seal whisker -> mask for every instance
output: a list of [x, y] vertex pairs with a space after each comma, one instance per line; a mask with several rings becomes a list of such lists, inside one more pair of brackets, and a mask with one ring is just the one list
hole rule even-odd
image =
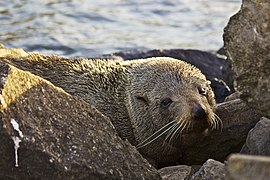
[[[166, 128], [174, 122], [172, 121], [166, 124], [162, 127], [147, 138], [140, 143], [136, 145], [139, 146], [140, 146], [146, 142], [157, 134], [161, 131]], [[172, 127], [167, 128], [169, 129]]]
[[211, 116], [211, 121], [213, 124], [212, 129], [219, 129], [219, 124], [217, 118], [216, 118], [214, 113], [212, 113]]
[[189, 122], [186, 121], [185, 120], [182, 128], [179, 132], [179, 128], [177, 133], [176, 136], [178, 137], [179, 139], [179, 137], [185, 129], [187, 125]]
[[173, 127], [171, 125], [171, 127], [167, 129], [160, 134], [156, 137], [150, 141], [139, 146], [136, 146], [136, 148], [139, 148], [137, 149], [144, 147], [149, 144], [151, 143], [160, 137], [165, 133]]
[[171, 129], [166, 136], [164, 142], [168, 139], [173, 132], [178, 128], [178, 123], [176, 123], [173, 125], [173, 129], [172, 127]]
[[217, 121], [214, 116], [214, 114], [211, 114], [210, 119], [210, 125], [211, 129], [216, 129], [217, 127]]
[[[172, 121], [168, 123], [154, 133], [143, 141], [137, 145], [136, 146], [137, 148], [141, 148], [151, 143], [155, 140], [157, 139], [162, 135], [175, 126], [172, 125], [171, 127], [170, 125], [175, 122], [173, 121]], [[154, 136], [158, 134], [160, 132], [165, 129], [166, 127], [167, 129], [160, 134], [156, 137], [155, 137]], [[154, 139], [151, 140], [151, 138], [153, 138], [154, 137], [155, 138]]]
[[[180, 121], [176, 123], [177, 127], [173, 133], [172, 132], [171, 136], [169, 140], [169, 142], [170, 144], [173, 138], [179, 130], [179, 129], [183, 129], [183, 124], [184, 126], [185, 120], [184, 122], [181, 118]], [[180, 122], [182, 123], [179, 123]]]
[[191, 122], [193, 121], [188, 121], [185, 126], [184, 128], [186, 131], [187, 132], [191, 131], [189, 130], [192, 129], [193, 129], [193, 125], [195, 125]]
[[183, 128], [180, 126], [179, 125], [171, 136], [169, 140], [169, 145], [171, 143], [174, 137], [178, 137], [176, 136], [175, 136], [177, 132], [181, 129]]
[[212, 130], [213, 129], [218, 129], [218, 122], [215, 116], [214, 117], [214, 112], [211, 116], [211, 121], [213, 124]]
[[[166, 136], [163, 142], [162, 146], [164, 146], [166, 141], [178, 127], [178, 125], [179, 124], [175, 123]], [[170, 144], [170, 139], [169, 142]]]
[[216, 122], [217, 120], [218, 130], [219, 128], [222, 132], [223, 126], [223, 125], [222, 121], [219, 116], [215, 113], [212, 114], [214, 115]]

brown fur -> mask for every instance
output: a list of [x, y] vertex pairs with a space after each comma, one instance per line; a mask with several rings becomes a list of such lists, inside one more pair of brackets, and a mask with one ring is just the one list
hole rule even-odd
[[[210, 126], [216, 128], [219, 123], [214, 117], [215, 104], [214, 95], [204, 75], [196, 68], [182, 61], [171, 58], [153, 58], [129, 61], [86, 59], [69, 59], [52, 56], [42, 56], [38, 54], [30, 54], [26, 57], [9, 59], [5, 58], [1, 58], [0, 60], [10, 63], [22, 69], [30, 71], [50, 81], [57, 86], [61, 87], [67, 92], [73, 95], [79, 96], [92, 104], [101, 112], [110, 118], [121, 138], [129, 140], [131, 144], [135, 145], [142, 154], [157, 167], [173, 162], [181, 158], [182, 153], [188, 144], [196, 142], [196, 137], [201, 135], [206, 128]], [[206, 111], [207, 117], [199, 121], [194, 119], [192, 114], [194, 103], [200, 104]], [[152, 142], [149, 142], [168, 128], [158, 131], [158, 130], [170, 122], [174, 122], [167, 127], [172, 129]], [[170, 98], [172, 102], [169, 107], [165, 108], [160, 105], [164, 98]], [[206, 89], [207, 94], [204, 96], [197, 91], [202, 86]], [[151, 139], [146, 139], [154, 134]], [[181, 129], [175, 129], [181, 125]], [[172, 125], [176, 128], [173, 130]]]

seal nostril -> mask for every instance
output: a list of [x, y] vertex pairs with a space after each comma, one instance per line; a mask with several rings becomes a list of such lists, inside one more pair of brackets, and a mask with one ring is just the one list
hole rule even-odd
[[193, 116], [198, 119], [199, 118], [205, 118], [206, 116], [206, 112], [205, 111], [200, 104], [194, 104], [193, 109]]

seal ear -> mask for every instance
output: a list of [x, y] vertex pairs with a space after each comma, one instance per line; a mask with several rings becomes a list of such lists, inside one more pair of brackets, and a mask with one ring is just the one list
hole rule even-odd
[[150, 103], [150, 102], [147, 96], [145, 95], [141, 96], [135, 96], [138, 101], [142, 102], [147, 105], [151, 104]]

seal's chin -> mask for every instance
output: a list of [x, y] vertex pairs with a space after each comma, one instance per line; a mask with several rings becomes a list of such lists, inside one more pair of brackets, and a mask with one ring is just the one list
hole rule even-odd
[[175, 123], [180, 126], [182, 125], [182, 128], [175, 128], [176, 132], [170, 132], [169, 131], [170, 135], [167, 134], [165, 142], [170, 146], [176, 147], [176, 148], [189, 146], [201, 138], [209, 135], [211, 131], [211, 126], [208, 122], [206, 118], [198, 120], [199, 119], [190, 118], [192, 119], [185, 119], [185, 122], [187, 123], [181, 122], [183, 123]]
[[210, 123], [209, 125], [206, 119], [203, 119], [199, 121], [196, 119], [197, 120], [193, 120], [191, 129], [187, 132], [190, 133], [202, 134], [206, 132], [204, 131], [209, 131], [210, 129]]
[[[195, 136], [201, 137], [204, 136], [208, 136], [212, 130], [211, 129], [208, 125], [207, 127], [196, 127], [195, 129], [195, 127], [192, 129], [186, 130], [188, 131], [183, 131], [183, 132], [181, 136], [192, 136], [190, 135]], [[180, 137], [179, 137], [180, 139], [182, 138]]]

